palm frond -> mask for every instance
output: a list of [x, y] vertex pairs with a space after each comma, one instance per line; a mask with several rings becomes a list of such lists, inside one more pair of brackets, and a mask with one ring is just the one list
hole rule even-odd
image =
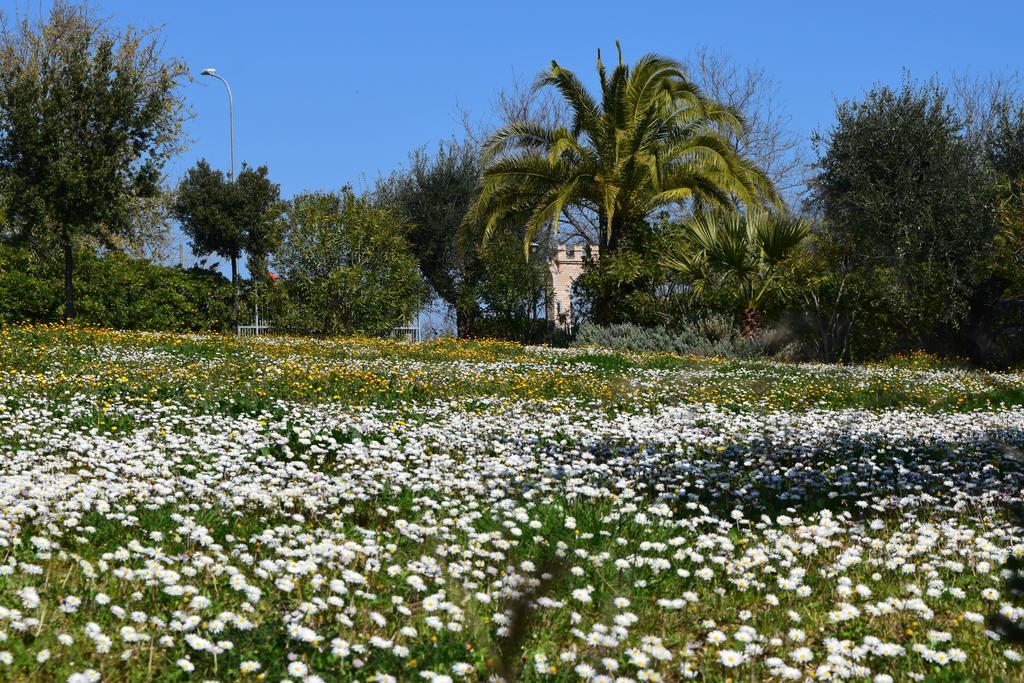
[[809, 222], [794, 216], [788, 215], [777, 216], [764, 211], [759, 211], [752, 214], [749, 220], [754, 227], [754, 239], [762, 255], [763, 260], [772, 267], [776, 266], [791, 255], [795, 249], [805, 242], [811, 233]]
[[482, 159], [485, 164], [500, 156], [510, 149], [521, 150], [539, 151], [547, 149], [564, 134], [568, 136], [568, 131], [563, 128], [551, 128], [531, 121], [517, 121], [508, 124], [494, 132], [484, 143], [482, 150]]
[[537, 81], [537, 87], [551, 86], [557, 89], [566, 101], [573, 113], [572, 135], [578, 136], [582, 133], [594, 130], [598, 127], [601, 120], [601, 114], [597, 102], [593, 99], [580, 79], [572, 72], [562, 68], [553, 59], [551, 69], [540, 76]]

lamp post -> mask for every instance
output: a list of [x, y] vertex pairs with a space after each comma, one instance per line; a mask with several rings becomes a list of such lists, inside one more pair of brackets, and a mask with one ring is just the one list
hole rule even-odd
[[233, 124], [233, 96], [229, 84], [222, 76], [218, 75], [215, 68], [207, 68], [202, 70], [201, 75], [213, 77], [223, 82], [227, 90], [229, 101], [229, 119], [231, 164], [229, 174], [229, 179], [234, 179], [235, 162], [234, 122]]
[[[226, 87], [229, 99], [230, 159], [229, 181], [233, 182], [235, 175], [235, 153], [233, 111], [233, 96], [229, 84], [222, 76], [218, 75], [215, 68], [206, 68], [201, 71], [201, 75], [215, 78], [221, 81]], [[233, 294], [233, 316], [237, 334], [239, 331], [239, 302], [237, 268], [237, 261], [234, 254], [231, 258]]]

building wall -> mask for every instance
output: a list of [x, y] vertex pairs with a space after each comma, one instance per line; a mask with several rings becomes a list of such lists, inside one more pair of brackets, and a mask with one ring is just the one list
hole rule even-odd
[[593, 245], [560, 245], [555, 255], [548, 264], [552, 294], [547, 303], [546, 314], [547, 319], [554, 321], [559, 326], [565, 329], [570, 329], [575, 323], [572, 317], [571, 298], [572, 287], [583, 271], [583, 257], [587, 252], [596, 257], [599, 249]]

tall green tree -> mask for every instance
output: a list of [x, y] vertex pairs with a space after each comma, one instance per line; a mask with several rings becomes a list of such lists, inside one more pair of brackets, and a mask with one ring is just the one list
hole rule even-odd
[[946, 93], [937, 83], [918, 84], [908, 79], [899, 89], [878, 85], [859, 101], [842, 102], [838, 107], [835, 127], [814, 138], [819, 152], [817, 172], [811, 183], [813, 205], [823, 218], [820, 240], [835, 255], [835, 266], [858, 274], [875, 289], [865, 299], [873, 306], [858, 318], [872, 328], [865, 331], [864, 341], [891, 339], [888, 348], [877, 348], [880, 354], [932, 344], [939, 351], [960, 350], [949, 348], [973, 306], [984, 304], [975, 300], [978, 262], [982, 247], [990, 243], [994, 230], [991, 210], [992, 182], [981, 155], [967, 137], [964, 123], [948, 104]]
[[283, 209], [279, 186], [270, 180], [266, 166], [253, 168], [244, 163], [234, 182], [229, 180], [222, 171], [213, 169], [205, 160], [201, 160], [187, 172], [178, 186], [172, 207], [172, 213], [189, 239], [194, 252], [200, 256], [214, 254], [230, 261], [232, 282], [235, 290], [233, 305], [234, 325], [238, 323], [238, 262], [243, 252], [249, 255], [250, 275], [255, 279], [265, 276], [267, 255], [276, 248], [280, 240], [282, 227], [279, 221]]
[[244, 242], [242, 227], [234, 218], [234, 197], [230, 183], [223, 172], [212, 168], [205, 159], [200, 159], [182, 178], [176, 189], [171, 209], [173, 215], [190, 241], [192, 250], [198, 255], [214, 254], [231, 260], [233, 279]]
[[286, 328], [298, 332], [329, 335], [354, 332], [377, 335], [387, 333], [396, 326], [406, 324], [424, 303], [426, 290], [406, 236], [410, 228], [403, 216], [391, 209], [376, 207], [365, 197], [358, 197], [346, 187], [339, 193], [312, 192], [296, 196], [289, 204], [283, 222], [285, 228], [283, 241], [273, 255], [273, 261], [282, 274], [293, 306], [283, 323]]
[[380, 206], [388, 206], [402, 213], [411, 225], [407, 238], [418, 261], [420, 269], [434, 293], [455, 311], [457, 334], [461, 337], [471, 334], [475, 319], [480, 316], [480, 305], [473, 291], [484, 274], [477, 252], [458, 248], [458, 239], [463, 219], [474, 199], [481, 169], [479, 148], [471, 143], [450, 141], [439, 145], [436, 153], [431, 154], [421, 149], [412, 153], [408, 168], [396, 172], [377, 183], [374, 200]]
[[1005, 285], [1005, 296], [1017, 300], [1024, 298], [1024, 104], [1016, 108], [1006, 107], [999, 112], [996, 124], [990, 133], [986, 146], [987, 158], [997, 176], [996, 197], [994, 204], [995, 235], [992, 242], [992, 274]]
[[1024, 297], [1024, 104], [1015, 107], [1005, 106], [998, 114], [996, 123], [987, 140], [987, 159], [998, 176], [994, 209], [996, 232], [993, 242], [993, 269], [1006, 283], [1007, 295], [1016, 298]]
[[163, 164], [180, 148], [182, 123], [186, 112], [177, 90], [188, 74], [182, 63], [164, 58], [157, 32], [130, 27], [119, 31], [100, 20], [89, 6], [56, 2], [45, 19], [4, 21], [0, 41], [0, 180], [6, 200], [6, 215], [15, 233], [42, 249], [54, 247], [64, 252], [64, 316], [74, 318], [74, 253], [77, 241], [90, 237], [109, 244], [130, 231], [138, 200], [158, 194]]
[[[575, 74], [553, 62], [551, 69], [539, 75], [537, 86], [557, 89], [571, 113], [570, 126], [551, 127], [527, 121], [514, 122], [496, 131], [485, 144], [485, 161], [479, 195], [467, 215], [467, 228], [479, 228], [485, 240], [496, 229], [526, 225], [524, 240], [527, 246], [537, 231], [552, 226], [557, 230], [559, 219], [568, 207], [596, 213], [601, 255], [614, 255], [631, 232], [641, 229], [656, 212], [693, 203], [723, 207], [741, 201], [754, 204], [776, 199], [776, 192], [767, 176], [737, 152], [732, 140], [742, 134], [743, 125], [739, 113], [704, 96], [677, 61], [656, 55], [643, 56], [633, 67], [623, 63], [620, 50], [618, 63], [609, 74], [598, 54], [599, 99], [593, 97]], [[595, 303], [597, 318], [607, 317], [612, 300]]]
[[554, 255], [556, 246], [553, 239], [540, 239], [531, 245], [529, 258], [522, 251], [522, 237], [513, 232], [497, 234], [476, 252], [476, 265], [481, 275], [470, 291], [480, 306], [480, 316], [474, 331], [477, 335], [531, 342], [543, 340], [554, 331], [553, 322], [541, 318], [540, 314], [553, 292], [549, 264]]
[[479, 335], [520, 337], [537, 329], [534, 312], [545, 291], [546, 260], [551, 254], [551, 238], [536, 238], [529, 259], [523, 256], [521, 235], [510, 232], [497, 236], [481, 249], [469, 247], [462, 240], [462, 222], [476, 195], [481, 168], [479, 146], [471, 141], [457, 142], [453, 140], [439, 144], [433, 155], [420, 148], [410, 156], [410, 165], [377, 182], [373, 198], [376, 205], [393, 208], [406, 217], [411, 225], [408, 238], [421, 270], [434, 294], [454, 310], [457, 335], [461, 337]]
[[267, 166], [264, 165], [254, 169], [244, 164], [234, 184], [237, 200], [237, 209], [236, 220], [241, 224], [244, 235], [244, 248], [247, 255], [250, 276], [255, 282], [267, 276], [267, 263], [270, 252], [276, 249], [282, 237], [283, 226], [280, 221], [285, 207], [280, 198], [280, 186], [269, 179]]

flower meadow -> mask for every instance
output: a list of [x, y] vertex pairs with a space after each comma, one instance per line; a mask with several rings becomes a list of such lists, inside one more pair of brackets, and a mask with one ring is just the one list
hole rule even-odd
[[0, 329], [0, 680], [23, 681], [513, 681], [955, 681], [1024, 680], [1024, 649], [1003, 641], [985, 623], [993, 612], [1021, 620], [1024, 610], [1005, 589], [1007, 559], [1024, 556], [1024, 531], [1012, 513], [1024, 494], [1024, 373], [982, 373], [912, 359], [883, 365], [836, 367], [523, 347], [505, 343], [440, 341], [411, 344], [365, 339], [230, 338], [38, 326]]

